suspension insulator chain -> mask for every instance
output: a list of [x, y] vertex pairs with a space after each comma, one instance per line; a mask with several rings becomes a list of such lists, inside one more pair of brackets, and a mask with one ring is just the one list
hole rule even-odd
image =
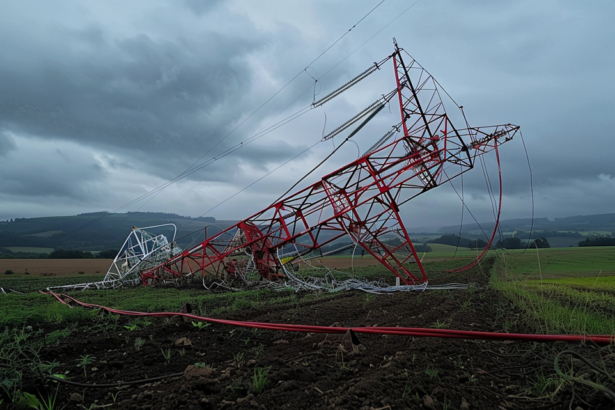
[[370, 154], [375, 151], [379, 148], [394, 135], [399, 131], [397, 127], [394, 127], [393, 129], [389, 131], [384, 135], [371, 147], [362, 155], [364, 156]]
[[358, 121], [365, 116], [371, 113], [376, 110], [379, 110], [383, 106], [390, 101], [390, 100], [395, 94], [397, 90], [395, 89], [386, 95], [371, 104], [363, 110], [349, 120], [344, 123], [323, 137], [322, 141], [328, 140], [334, 137]]
[[391, 58], [390, 56], [379, 62], [375, 62], [372, 66], [340, 87], [317, 101], [312, 103], [312, 107], [318, 107], [323, 105], [336, 97], [355, 85], [379, 69], [382, 64], [383, 64]]
[[323, 105], [327, 102], [338, 96], [367, 77], [377, 70], [377, 66], [372, 66], [359, 75], [340, 87], [319, 100], [312, 103], [312, 107], [318, 107]]

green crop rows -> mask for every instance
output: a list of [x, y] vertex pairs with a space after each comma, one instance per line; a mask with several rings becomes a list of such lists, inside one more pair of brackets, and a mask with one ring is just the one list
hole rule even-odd
[[519, 309], [525, 313], [526, 319], [543, 333], [550, 334], [590, 334], [615, 335], [615, 275], [615, 253], [610, 248], [595, 248], [555, 249], [509, 252], [499, 256], [492, 273], [492, 285], [506, 296]]

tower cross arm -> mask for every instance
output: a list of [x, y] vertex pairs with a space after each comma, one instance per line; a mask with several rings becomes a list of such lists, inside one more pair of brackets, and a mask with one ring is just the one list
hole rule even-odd
[[471, 150], [474, 156], [487, 153], [494, 149], [495, 147], [512, 140], [516, 133], [519, 131], [520, 127], [512, 124], [507, 124], [503, 125], [491, 126], [486, 127], [470, 128], [469, 130], [474, 137], [468, 145], [468, 149]]

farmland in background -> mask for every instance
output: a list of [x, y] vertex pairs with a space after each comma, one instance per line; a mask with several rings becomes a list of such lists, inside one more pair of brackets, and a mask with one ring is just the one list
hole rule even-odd
[[[13, 276], [24, 276], [26, 271], [31, 275], [35, 275], [48, 274], [52, 273], [59, 276], [65, 276], [76, 275], [80, 272], [90, 275], [98, 274], [105, 275], [112, 262], [112, 259], [0, 259], [0, 285], [5, 280], [9, 280]], [[14, 275], [9, 276], [4, 274], [8, 270], [14, 271]]]
[[[614, 403], [599, 391], [556, 373], [553, 360], [570, 351], [613, 374], [613, 349], [578, 343], [550, 344], [405, 337], [359, 334], [362, 350], [342, 350], [343, 335], [289, 333], [193, 322], [180, 319], [134, 318], [104, 314], [99, 311], [63, 305], [55, 299], [35, 291], [50, 286], [101, 279], [111, 260], [5, 260], [0, 263], [43, 262], [46, 270], [58, 271], [58, 277], [0, 273], [0, 285], [29, 293], [0, 295], [0, 330], [0, 340], [7, 349], [29, 340], [40, 349], [39, 359], [54, 363], [54, 371], [78, 383], [114, 383], [182, 372], [196, 363], [211, 376], [192, 379], [188, 376], [163, 381], [152, 396], [150, 386], [87, 389], [80, 402], [69, 401], [74, 388], [61, 384], [52, 386], [67, 409], [99, 406], [114, 408], [184, 408], [195, 407], [258, 408], [250, 401], [271, 409], [283, 402], [294, 408], [340, 407], [345, 408], [417, 408], [432, 401], [434, 409], [459, 408], [466, 402], [472, 408], [498, 408], [506, 397], [506, 408], [530, 408], [557, 409], [589, 403], [594, 409], [612, 409]], [[576, 248], [491, 251], [482, 264], [464, 273], [450, 272], [475, 258], [477, 251], [456, 250], [441, 244], [423, 258], [431, 285], [461, 282], [476, 284], [467, 290], [445, 290], [377, 295], [354, 291], [334, 293], [263, 289], [249, 289], [238, 292], [204, 290], [199, 277], [185, 287], [141, 287], [102, 291], [68, 292], [74, 297], [90, 303], [143, 312], [177, 312], [189, 303], [194, 314], [209, 317], [261, 322], [359, 327], [370, 326], [444, 328], [493, 332], [561, 334], [615, 334], [615, 256], [611, 248]], [[340, 256], [323, 258], [341, 280], [355, 276], [392, 283], [395, 278], [369, 257]], [[559, 362], [566, 375], [583, 376], [600, 387], [614, 389], [612, 381], [595, 373], [582, 361], [571, 356]], [[323, 276], [329, 272], [314, 260], [312, 266], [302, 265], [299, 273]], [[265, 385], [256, 391], [253, 379], [266, 370]], [[25, 382], [20, 388], [44, 398], [44, 392]], [[86, 265], [100, 263], [100, 274], [91, 276]], [[85, 355], [93, 360], [89, 365], [82, 364]]]

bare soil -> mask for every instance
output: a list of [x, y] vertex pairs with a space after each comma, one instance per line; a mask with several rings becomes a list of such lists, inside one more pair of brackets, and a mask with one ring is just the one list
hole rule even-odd
[[[103, 384], [132, 381], [177, 373], [176, 377], [134, 385], [98, 388], [60, 384], [59, 398], [69, 409], [92, 408], [92, 404], [111, 409], [305, 409], [326, 408], [371, 409], [570, 409], [613, 409], [613, 403], [600, 392], [577, 386], [574, 394], [570, 384], [551, 385], [543, 380], [553, 374], [553, 357], [557, 351], [573, 348], [591, 356], [597, 347], [566, 344], [544, 345], [528, 342], [503, 342], [373, 335], [360, 334], [353, 344], [350, 336], [251, 330], [237, 327], [214, 325], [199, 329], [190, 322], [175, 318], [169, 321], [158, 320], [144, 328], [131, 331], [121, 326], [115, 330], [97, 330], [87, 329], [43, 351], [43, 359], [61, 362], [60, 371], [68, 371], [68, 378], [74, 382]], [[311, 299], [286, 305], [234, 312], [226, 318], [235, 320], [356, 327], [375, 326], [433, 327], [502, 332], [502, 318], [507, 317], [508, 331], [533, 332], [518, 314], [487, 286], [487, 279], [483, 277], [475, 289], [463, 291], [433, 291], [374, 296], [359, 292], [347, 292], [316, 301]], [[263, 391], [255, 391], [253, 381], [259, 371], [268, 371]], [[84, 354], [94, 357], [92, 364], [86, 366], [87, 378], [78, 363]], [[140, 348], [134, 344], [138, 337], [145, 342]], [[169, 350], [172, 356], [166, 361], [162, 354]], [[45, 331], [58, 329], [50, 325]], [[445, 280], [463, 279], [455, 276]]]
[[[112, 263], [112, 259], [0, 259], [0, 275], [2, 275], [2, 279], [9, 279], [13, 276], [22, 277], [26, 270], [31, 275], [54, 274], [54, 276], [70, 276], [77, 275], [80, 271], [88, 275], [99, 274], [104, 275], [107, 271]], [[5, 270], [12, 270], [16, 275], [4, 275]]]

